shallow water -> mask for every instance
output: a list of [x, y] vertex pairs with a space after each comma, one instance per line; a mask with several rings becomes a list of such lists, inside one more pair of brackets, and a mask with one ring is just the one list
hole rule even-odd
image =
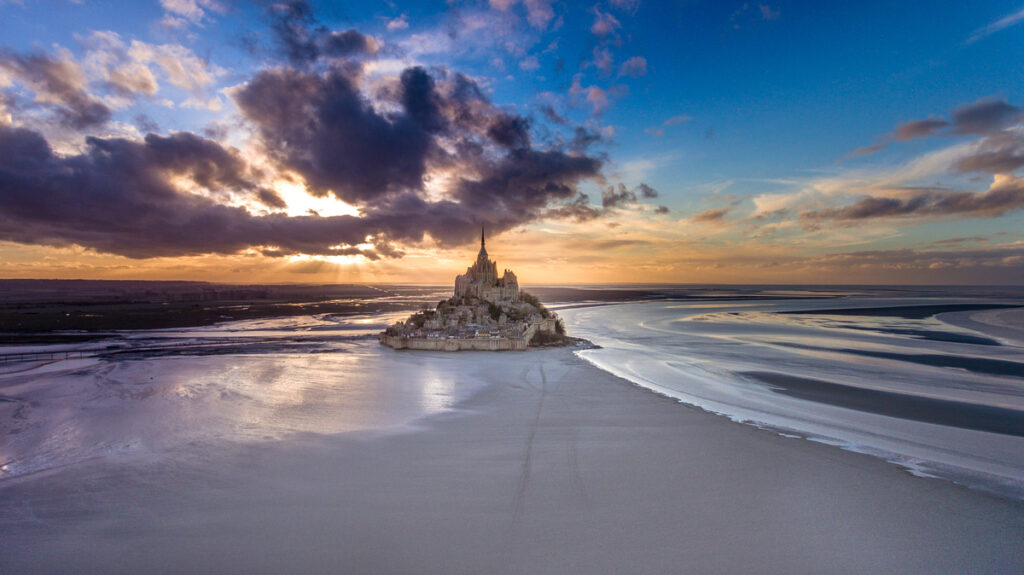
[[[602, 346], [579, 354], [602, 369], [679, 400], [742, 421], [884, 457], [923, 475], [941, 476], [1024, 500], [1024, 340], [1018, 327], [1021, 309], [973, 310], [961, 307], [980, 303], [970, 298], [887, 298], [847, 293], [841, 298], [621, 303], [559, 309], [571, 333]], [[199, 457], [217, 446], [275, 441], [304, 434], [371, 433], [408, 428], [422, 417], [446, 411], [480, 388], [472, 370], [490, 365], [516, 366], [524, 356], [517, 354], [396, 353], [379, 346], [372, 336], [406, 312], [347, 316], [319, 315], [229, 322], [202, 328], [116, 332], [109, 339], [84, 343], [9, 347], [6, 351], [82, 350], [82, 358], [0, 364], [0, 479], [20, 477], [97, 458]], [[960, 311], [937, 315], [878, 312], [878, 307], [919, 306]]]
[[899, 306], [931, 306], [931, 310], [971, 314], [976, 319], [999, 313], [961, 307], [992, 302], [958, 299], [853, 297], [825, 300], [739, 301], [716, 304], [675, 302], [638, 303], [561, 310], [570, 332], [600, 345], [601, 349], [581, 351], [580, 355], [598, 367], [679, 400], [742, 421], [884, 457], [922, 475], [937, 476], [1024, 499], [1024, 347], [1019, 339], [965, 329], [943, 320], [944, 314], [890, 313], [876, 309]]
[[[100, 458], [156, 459], [201, 457], [225, 446], [280, 440], [305, 434], [327, 435], [348, 432], [388, 432], [407, 428], [420, 418], [447, 410], [480, 387], [478, 382], [457, 372], [454, 356], [439, 354], [387, 354], [370, 334], [381, 330], [391, 316], [375, 317], [297, 317], [233, 323], [187, 330], [125, 332], [81, 346], [83, 358], [11, 362], [0, 367], [0, 480], [24, 476]], [[44, 351], [48, 346], [33, 346], [33, 351]]]

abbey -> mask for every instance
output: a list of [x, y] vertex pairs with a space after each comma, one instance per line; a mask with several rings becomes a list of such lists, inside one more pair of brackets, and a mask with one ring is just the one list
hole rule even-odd
[[475, 263], [467, 269], [465, 274], [457, 276], [455, 282], [455, 298], [464, 298], [469, 297], [496, 303], [503, 302], [515, 302], [519, 300], [519, 288], [517, 279], [514, 273], [507, 269], [503, 273], [502, 277], [498, 278], [496, 263], [489, 259], [485, 246], [484, 229], [481, 227], [481, 246]]
[[469, 350], [525, 350], [530, 346], [568, 343], [560, 318], [545, 308], [534, 296], [520, 290], [517, 277], [508, 269], [499, 278], [496, 263], [490, 259], [486, 250], [484, 232], [482, 227], [480, 250], [473, 265], [467, 268], [466, 273], [456, 277], [453, 297], [440, 302], [434, 309], [424, 309], [403, 321], [397, 322], [379, 335], [380, 342], [393, 348], [448, 351]]

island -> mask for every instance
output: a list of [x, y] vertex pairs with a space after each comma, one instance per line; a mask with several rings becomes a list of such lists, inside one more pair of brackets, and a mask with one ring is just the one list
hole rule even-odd
[[389, 327], [379, 335], [379, 342], [395, 349], [433, 350], [444, 351], [475, 350], [500, 351], [524, 351], [531, 347], [541, 347], [568, 343], [563, 322], [534, 296], [519, 289], [518, 281], [512, 270], [506, 270], [499, 278], [496, 262], [489, 259], [485, 244], [484, 229], [481, 227], [481, 245], [476, 261], [465, 273], [456, 277], [453, 297], [440, 301], [434, 309], [426, 308]]

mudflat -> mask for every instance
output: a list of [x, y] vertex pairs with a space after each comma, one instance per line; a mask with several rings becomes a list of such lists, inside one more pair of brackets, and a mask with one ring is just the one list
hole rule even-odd
[[[103, 459], [0, 483], [0, 571], [7, 573], [530, 573], [1003, 573], [1024, 571], [1024, 504], [938, 480], [917, 477], [878, 459], [736, 423], [642, 389], [587, 364], [566, 348], [514, 354], [467, 353], [433, 371], [436, 378], [463, 362], [486, 384], [453, 410], [422, 419], [399, 432], [303, 433], [281, 440], [209, 449], [195, 444], [196, 456], [123, 461]], [[379, 351], [403, 363], [409, 352]]]

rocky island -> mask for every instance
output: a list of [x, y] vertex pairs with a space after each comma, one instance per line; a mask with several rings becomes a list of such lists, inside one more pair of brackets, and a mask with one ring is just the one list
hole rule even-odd
[[509, 270], [498, 276], [496, 263], [489, 259], [482, 228], [480, 250], [474, 264], [463, 274], [456, 277], [453, 297], [439, 302], [435, 309], [426, 308], [414, 314], [403, 322], [397, 322], [379, 335], [379, 342], [396, 349], [438, 350], [443, 351], [476, 350], [510, 350], [523, 351], [530, 347], [564, 344], [568, 342], [562, 321], [529, 293], [520, 290], [515, 274]]

